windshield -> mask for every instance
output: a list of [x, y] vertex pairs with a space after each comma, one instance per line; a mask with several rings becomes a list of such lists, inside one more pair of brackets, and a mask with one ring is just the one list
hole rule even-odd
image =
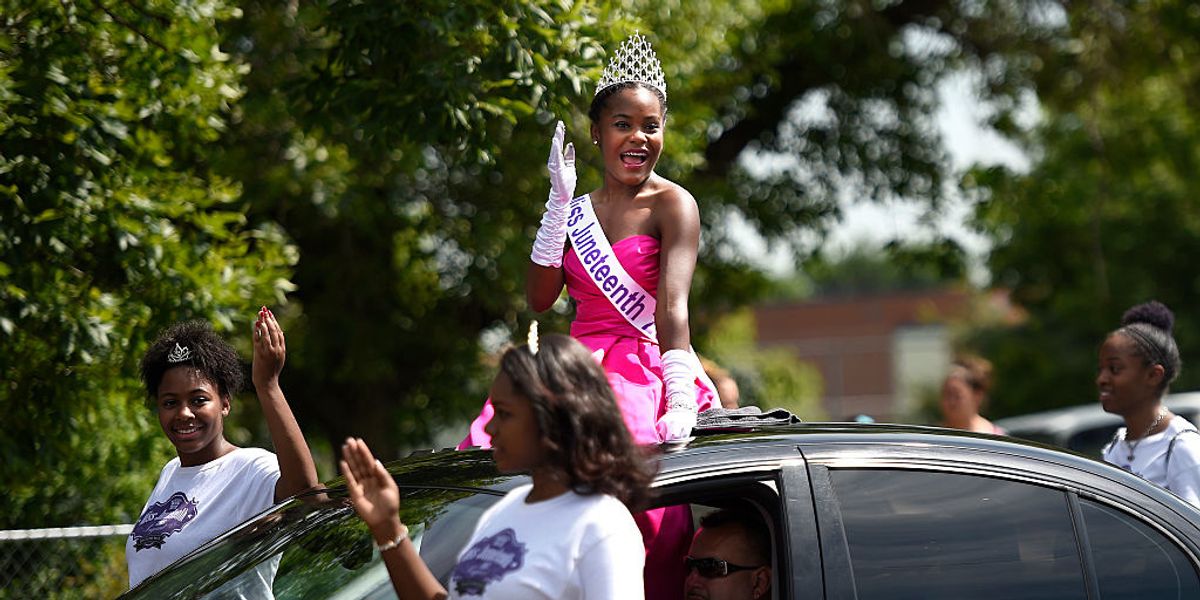
[[[123, 598], [281, 599], [320, 598], [356, 599], [395, 598], [386, 571], [367, 528], [350, 507], [343, 487], [294, 499], [262, 515], [150, 579]], [[398, 477], [402, 492], [401, 520], [410, 527], [410, 537], [435, 576], [444, 584], [480, 516], [508, 490], [524, 481], [524, 477], [474, 479], [468, 487], [433, 483], [419, 486], [406, 477]]]

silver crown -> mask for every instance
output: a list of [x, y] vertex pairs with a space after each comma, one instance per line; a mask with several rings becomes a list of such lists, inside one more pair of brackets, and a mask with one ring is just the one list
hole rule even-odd
[[192, 358], [192, 354], [189, 348], [185, 346], [181, 346], [179, 343], [175, 343], [175, 347], [167, 356], [167, 363], [174, 364], [190, 360]]
[[665, 99], [667, 94], [667, 87], [661, 65], [654, 50], [646, 38], [636, 32], [621, 44], [605, 68], [596, 88], [596, 95], [607, 88], [621, 83], [632, 82], [648, 84], [660, 91]]

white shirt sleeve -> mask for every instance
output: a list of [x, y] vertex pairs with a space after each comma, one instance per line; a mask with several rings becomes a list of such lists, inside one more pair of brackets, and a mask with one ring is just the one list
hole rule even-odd
[[1179, 434], [1171, 451], [1167, 476], [1169, 489], [1174, 493], [1193, 505], [1200, 506], [1200, 434], [1188, 432]]
[[242, 480], [246, 488], [248, 505], [246, 517], [256, 514], [275, 504], [275, 490], [281, 475], [278, 460], [274, 454], [265, 451], [253, 458], [246, 466], [242, 473]]
[[645, 557], [645, 552], [642, 540], [635, 526], [631, 535], [629, 531], [621, 530], [598, 541], [580, 557], [577, 567], [585, 600], [606, 600], [629, 599], [640, 600], [644, 598], [643, 573]]

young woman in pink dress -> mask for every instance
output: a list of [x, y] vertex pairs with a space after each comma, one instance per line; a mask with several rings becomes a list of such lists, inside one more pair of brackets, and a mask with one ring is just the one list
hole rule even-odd
[[[551, 191], [531, 255], [526, 284], [526, 297], [534, 311], [546, 311], [557, 301], [564, 286], [575, 301], [576, 315], [570, 333], [586, 345], [604, 368], [629, 431], [636, 443], [651, 444], [680, 440], [689, 436], [698, 412], [720, 404], [714, 389], [691, 349], [687, 303], [698, 252], [700, 225], [697, 202], [685, 188], [653, 172], [663, 149], [667, 107], [666, 83], [654, 52], [643, 37], [636, 34], [625, 41], [603, 73], [589, 110], [591, 141], [603, 158], [604, 176], [599, 189], [573, 199], [576, 177], [573, 144], [564, 145], [565, 127], [559, 122], [552, 140], [549, 161]], [[691, 522], [687, 509], [668, 507], [636, 516], [647, 542], [646, 579], [648, 598], [679, 597]], [[488, 402], [460, 447], [490, 445], [484, 428], [494, 411]]]

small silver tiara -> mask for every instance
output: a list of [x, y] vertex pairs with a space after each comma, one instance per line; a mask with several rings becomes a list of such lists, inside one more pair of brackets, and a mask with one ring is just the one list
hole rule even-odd
[[531, 354], [536, 355], [539, 349], [538, 324], [536, 320], [535, 320], [530, 323], [529, 330], [527, 336], [527, 344], [530, 350]]
[[657, 89], [665, 99], [667, 95], [667, 87], [660, 62], [648, 40], [636, 32], [621, 44], [605, 68], [597, 85], [595, 95], [607, 88], [622, 83], [631, 82], [647, 84]]
[[187, 361], [192, 358], [192, 354], [189, 348], [185, 346], [181, 346], [179, 343], [175, 343], [174, 349], [168, 354], [166, 359], [168, 363], [173, 364]]

